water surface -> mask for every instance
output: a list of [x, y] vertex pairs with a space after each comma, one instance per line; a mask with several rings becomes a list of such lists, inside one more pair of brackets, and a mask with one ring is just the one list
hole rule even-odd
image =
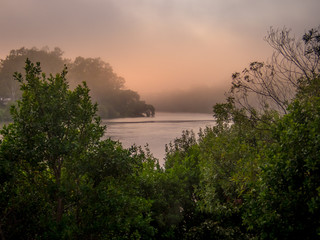
[[162, 165], [163, 159], [165, 155], [165, 145], [174, 140], [175, 138], [180, 137], [183, 130], [192, 130], [197, 134], [200, 128], [204, 128], [207, 126], [211, 126], [215, 123], [212, 114], [190, 113], [171, 113], [157, 112], [155, 117], [149, 118], [123, 118], [108, 120], [104, 120], [103, 123], [107, 125], [106, 137], [110, 137], [114, 140], [118, 140], [127, 148], [134, 144], [141, 146], [148, 144], [152, 154], [158, 159]]

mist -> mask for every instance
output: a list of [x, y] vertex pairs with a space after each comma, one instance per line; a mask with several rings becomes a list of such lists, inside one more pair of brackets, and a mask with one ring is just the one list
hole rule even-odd
[[146, 94], [142, 96], [148, 102], [154, 106], [157, 112], [181, 112], [204, 113], [211, 113], [213, 105], [217, 103], [225, 101], [225, 93], [228, 89], [228, 87], [218, 86], [211, 86], [201, 85], [195, 87], [184, 90], [178, 89], [173, 89], [169, 91], [155, 93], [151, 94]]

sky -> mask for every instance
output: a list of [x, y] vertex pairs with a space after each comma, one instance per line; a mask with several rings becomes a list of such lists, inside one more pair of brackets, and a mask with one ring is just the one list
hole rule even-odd
[[320, 0], [314, 0], [0, 0], [0, 59], [5, 58], [12, 49], [37, 47], [41, 48], [47, 46], [52, 50], [56, 47], [60, 47], [64, 52], [64, 57], [73, 59], [78, 56], [89, 57], [99, 57], [110, 64], [118, 75], [125, 78], [127, 87], [139, 92], [143, 96], [159, 92], [172, 91], [176, 89], [189, 90], [196, 87], [221, 88], [229, 86], [233, 72], [243, 70], [252, 60], [264, 61], [271, 57], [272, 50], [264, 40], [271, 26], [276, 29], [286, 27], [292, 29], [292, 33], [299, 39], [306, 30], [320, 26]]

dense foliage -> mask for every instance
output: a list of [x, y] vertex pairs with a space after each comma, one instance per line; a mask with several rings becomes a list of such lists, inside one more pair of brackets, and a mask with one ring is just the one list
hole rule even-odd
[[76, 87], [73, 91], [68, 89], [65, 70], [60, 74], [47, 76], [41, 72], [40, 64], [35, 65], [27, 59], [24, 78], [21, 74], [14, 75], [21, 87], [22, 96], [17, 105], [12, 107], [11, 111], [13, 122], [1, 130], [2, 137], [0, 149], [1, 197], [1, 216], [0, 235], [4, 239], [95, 239], [99, 238], [116, 239], [126, 239], [139, 238], [142, 234], [146, 239], [154, 235], [154, 229], [150, 224], [150, 208], [151, 202], [140, 194], [137, 187], [138, 176], [141, 171], [145, 157], [135, 148], [128, 150], [123, 149], [119, 143], [109, 140], [101, 140], [106, 127], [100, 125], [100, 120], [97, 116], [97, 105], [92, 104], [88, 88], [85, 83]]
[[[0, 103], [5, 103], [7, 106], [7, 100], [14, 102], [21, 97], [21, 93], [19, 84], [12, 76], [15, 71], [22, 72], [25, 60], [27, 58], [34, 62], [41, 62], [42, 70], [47, 73], [55, 73], [60, 71], [66, 64], [68, 67], [68, 79], [71, 88], [74, 88], [85, 80], [91, 90], [90, 94], [94, 101], [99, 102], [99, 115], [104, 118], [126, 117], [151, 116], [155, 115], [155, 110], [153, 106], [148, 104], [141, 100], [138, 93], [128, 89], [124, 86], [125, 81], [115, 73], [110, 65], [98, 58], [89, 58], [77, 57], [74, 61], [63, 58], [63, 53], [58, 47], [51, 51], [47, 48], [39, 50], [35, 48], [28, 49], [23, 48], [15, 50], [12, 50], [6, 58], [0, 61]], [[0, 106], [0, 119], [6, 120], [8, 116], [5, 106]]]
[[[290, 97], [282, 102], [285, 112], [274, 105], [263, 104], [262, 108], [256, 108], [240, 96], [246, 96], [250, 83], [257, 87], [256, 82], [237, 76], [238, 86], [234, 81], [227, 102], [215, 105], [213, 111], [217, 125], [200, 130], [198, 138], [193, 132], [186, 131], [166, 147], [166, 162], [162, 169], [150, 152], [135, 146], [124, 150], [119, 142], [101, 139], [105, 130], [97, 114], [97, 105], [92, 104], [87, 85], [82, 83], [70, 91], [66, 78], [66, 69], [60, 74], [47, 77], [41, 70], [39, 64], [35, 65], [28, 60], [25, 69], [26, 75], [14, 74], [22, 91], [22, 98], [11, 110], [13, 122], [1, 130], [0, 159], [0, 238], [5, 239], [320, 239], [320, 83], [319, 68], [305, 69], [305, 75], [296, 74], [299, 79], [291, 79], [296, 85]], [[312, 30], [305, 35], [306, 52], [304, 57], [317, 61], [319, 54], [320, 39], [318, 30]], [[267, 98], [260, 103], [266, 103], [271, 100]]]
[[[185, 188], [177, 199], [187, 193], [179, 204], [180, 209], [185, 209], [184, 204], [187, 198], [194, 205], [186, 211], [182, 211], [182, 219], [176, 231], [177, 234], [183, 232], [183, 239], [318, 239], [320, 235], [320, 190], [320, 161], [319, 154], [320, 124], [319, 120], [320, 112], [319, 48], [320, 44], [319, 31], [313, 29], [303, 36], [305, 47], [288, 39], [288, 31], [277, 32], [272, 32], [270, 37], [276, 42], [274, 46], [279, 47], [285, 54], [281, 63], [286, 65], [267, 66], [267, 70], [263, 71], [265, 65], [255, 62], [250, 65], [250, 70], [245, 69], [242, 74], [235, 74], [226, 103], [216, 104], [213, 110], [217, 123], [214, 127], [205, 129], [199, 133], [199, 137], [196, 141], [193, 135], [186, 132], [172, 144], [167, 153], [166, 172], [171, 172], [179, 178], [180, 188]], [[290, 58], [287, 54], [294, 56], [291, 61], [300, 60], [306, 64], [294, 67], [298, 62], [288, 64]], [[286, 90], [283, 77], [287, 74], [292, 85]], [[287, 67], [280, 79], [276, 67], [283, 70]], [[251, 94], [257, 95], [256, 106]], [[288, 90], [293, 91], [287, 95], [284, 91]], [[194, 217], [189, 225], [190, 215]]]

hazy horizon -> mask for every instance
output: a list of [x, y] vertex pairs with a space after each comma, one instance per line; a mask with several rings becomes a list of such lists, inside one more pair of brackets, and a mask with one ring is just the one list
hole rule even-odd
[[146, 101], [162, 93], [179, 92], [191, 92], [195, 88], [219, 89], [219, 91], [226, 91], [230, 85], [232, 72], [240, 71], [252, 61], [263, 61], [271, 57], [272, 50], [263, 39], [270, 27], [279, 28], [287, 27], [292, 29], [292, 33], [298, 38], [306, 31], [319, 25], [320, 19], [318, 12], [320, 8], [320, 1], [316, 0], [299, 1], [295, 0], [272, 1], [234, 0], [229, 1], [193, 0], [104, 0], [87, 0], [53, 1], [27, 0], [23, 1], [13, 0], [0, 0], [1, 5], [0, 12], [1, 19], [0, 24], [1, 39], [0, 58], [5, 58], [12, 49], [42, 47], [47, 46], [51, 49], [58, 47], [64, 51], [64, 57], [73, 59], [78, 56], [89, 57], [99, 57], [113, 67], [114, 72], [125, 79], [127, 88], [137, 91]]

